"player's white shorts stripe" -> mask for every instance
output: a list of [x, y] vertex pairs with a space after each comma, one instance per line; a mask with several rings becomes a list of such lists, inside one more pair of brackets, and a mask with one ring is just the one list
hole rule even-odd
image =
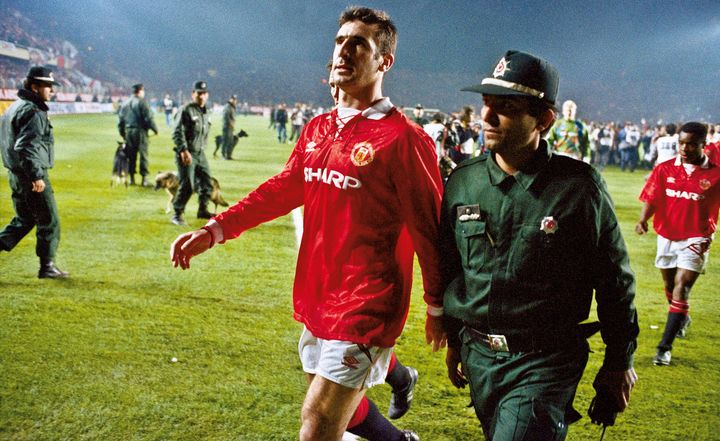
[[700, 237], [690, 238], [680, 241], [672, 241], [659, 235], [657, 237], [657, 252], [655, 262], [656, 267], [662, 269], [681, 268], [700, 273], [703, 273], [708, 259], [710, 245], [712, 241], [712, 237]]

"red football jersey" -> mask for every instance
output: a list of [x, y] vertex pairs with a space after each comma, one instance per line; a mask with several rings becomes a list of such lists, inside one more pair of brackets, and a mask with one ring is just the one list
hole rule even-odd
[[720, 142], [717, 142], [706, 145], [704, 150], [705, 154], [709, 158], [710, 162], [719, 167], [720, 167]]
[[337, 135], [336, 110], [315, 118], [306, 125], [284, 169], [226, 211], [214, 218], [222, 227], [224, 240], [236, 237], [246, 230], [304, 205], [304, 232], [297, 263], [293, 295], [295, 319], [303, 323], [317, 337], [387, 347], [393, 346], [404, 325], [409, 307], [414, 250], [417, 254], [422, 271], [426, 304], [442, 307], [437, 241], [442, 185], [433, 141], [394, 107], [380, 119], [368, 119], [360, 113], [347, 122]]
[[689, 177], [679, 157], [674, 160], [670, 160], [660, 164], [654, 168], [640, 195], [640, 200], [651, 204], [655, 209], [653, 224], [656, 233], [670, 240], [682, 240], [692, 237], [706, 237], [715, 232], [720, 204], [720, 167], [713, 165], [707, 158], [704, 165], [697, 167]]

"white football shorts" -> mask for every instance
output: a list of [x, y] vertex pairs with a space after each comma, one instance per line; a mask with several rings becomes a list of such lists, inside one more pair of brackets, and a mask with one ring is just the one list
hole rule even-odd
[[348, 387], [365, 389], [384, 383], [393, 351], [393, 348], [384, 348], [353, 343], [348, 341], [328, 340], [315, 337], [305, 326], [298, 342], [298, 350], [303, 369], [306, 373], [320, 376], [335, 383]]
[[699, 273], [703, 273], [708, 260], [710, 245], [712, 241], [712, 237], [698, 237], [690, 238], [680, 241], [672, 241], [659, 235], [657, 237], [657, 252], [655, 262], [655, 266], [661, 269], [680, 268], [685, 269]]

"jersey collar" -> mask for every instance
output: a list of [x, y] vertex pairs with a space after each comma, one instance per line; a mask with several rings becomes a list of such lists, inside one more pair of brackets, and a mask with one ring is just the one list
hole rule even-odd
[[338, 117], [344, 120], [348, 119], [360, 113], [367, 119], [378, 120], [382, 118], [392, 110], [393, 105], [388, 97], [383, 97], [372, 106], [362, 111], [362, 112], [357, 109], [344, 107], [338, 107], [337, 110]]
[[[703, 162], [700, 166], [700, 168], [705, 169], [709, 168], [710, 164], [709, 157], [706, 155], [704, 155], [704, 159], [705, 158]], [[675, 166], [683, 166], [682, 161], [680, 156], [678, 154], [675, 159]]]

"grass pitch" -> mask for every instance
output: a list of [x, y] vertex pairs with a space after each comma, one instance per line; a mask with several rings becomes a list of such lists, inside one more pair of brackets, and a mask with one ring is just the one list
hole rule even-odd
[[[25, 440], [296, 440], [305, 383], [295, 349], [301, 326], [292, 320], [291, 292], [296, 253], [294, 230], [290, 216], [279, 218], [193, 260], [189, 272], [171, 268], [168, 247], [179, 233], [205, 224], [194, 217], [198, 197], [193, 196], [185, 213], [190, 226], [182, 229], [169, 223], [165, 194], [140, 187], [110, 188], [110, 174], [117, 135], [115, 115], [52, 116], [56, 141], [56, 165], [50, 174], [60, 211], [62, 238], [56, 262], [72, 276], [64, 281], [37, 280], [34, 231], [11, 253], [0, 253], [0, 439]], [[693, 324], [687, 339], [677, 341], [671, 367], [655, 367], [650, 361], [662, 332], [667, 309], [659, 273], [653, 266], [655, 235], [637, 236], [632, 232], [641, 206], [637, 200], [644, 173], [623, 173], [611, 168], [604, 173], [616, 204], [638, 283], [637, 300], [641, 329], [635, 368], [640, 378], [629, 408], [607, 432], [605, 440], [719, 440], [720, 419], [720, 355], [713, 349], [720, 335], [717, 251], [713, 250], [707, 273], [700, 278], [691, 295]], [[483, 439], [465, 391], [456, 391], [445, 377], [444, 354], [433, 354], [424, 342], [424, 312], [417, 270], [411, 312], [396, 350], [403, 363], [419, 368], [420, 377], [412, 410], [397, 425], [416, 430], [425, 441]], [[234, 161], [210, 160], [212, 173], [219, 179], [225, 198], [234, 202], [281, 168], [293, 146], [278, 143], [265, 118], [238, 116], [238, 125], [251, 135], [240, 140]], [[175, 169], [169, 129], [158, 115], [159, 136], [150, 138], [151, 171]], [[574, 405], [584, 415], [594, 393], [591, 384], [604, 354], [600, 336], [593, 336], [590, 361]], [[569, 440], [599, 440], [600, 430], [586, 418], [570, 427]], [[13, 215], [5, 169], [0, 170], [0, 223], [4, 225]], [[383, 412], [388, 408], [389, 386], [379, 386], [368, 392]], [[219, 133], [220, 121], [216, 116], [211, 137]]]

